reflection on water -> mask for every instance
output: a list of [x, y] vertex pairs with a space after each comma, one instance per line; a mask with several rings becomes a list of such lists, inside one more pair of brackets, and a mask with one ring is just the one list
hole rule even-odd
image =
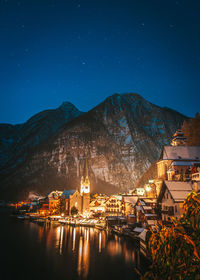
[[101, 251], [102, 242], [101, 239], [101, 235], [102, 235], [100, 231], [99, 233], [99, 254]]
[[132, 246], [128, 246], [127, 242], [122, 238], [116, 235], [108, 237], [106, 231], [102, 231], [92, 228], [81, 227], [63, 226], [59, 226], [56, 228], [45, 228], [39, 227], [38, 232], [38, 239], [43, 242], [42, 234], [46, 234], [46, 239], [47, 245], [57, 249], [58, 254], [61, 255], [65, 254], [66, 251], [70, 250], [76, 254], [77, 266], [77, 273], [81, 278], [86, 279], [88, 275], [90, 267], [90, 247], [92, 246], [99, 254], [103, 253], [109, 255], [112, 259], [116, 257], [123, 257], [126, 263], [132, 263], [133, 267], [139, 265], [140, 259], [139, 252]]
[[[109, 235], [105, 232], [94, 228], [76, 227], [66, 225], [62, 226], [40, 226], [31, 222], [16, 221], [5, 219], [1, 219], [1, 225], [5, 232], [1, 231], [1, 240], [7, 240], [7, 242], [3, 242], [2, 248], [2, 256], [4, 256], [2, 263], [2, 268], [9, 264], [12, 268], [9, 272], [11, 277], [6, 279], [14, 279], [18, 276], [25, 275], [20, 279], [27, 279], [27, 274], [29, 279], [55, 279], [86, 280], [93, 279], [97, 280], [124, 279], [131, 279], [138, 280], [139, 277], [133, 268], [140, 266], [141, 259], [138, 251], [135, 247], [133, 242], [127, 239], [113, 235]], [[145, 268], [143, 259], [141, 267]]]

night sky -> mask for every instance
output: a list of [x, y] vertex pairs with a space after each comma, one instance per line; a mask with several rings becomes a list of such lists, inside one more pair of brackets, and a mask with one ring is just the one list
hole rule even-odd
[[88, 0], [0, 0], [0, 92], [1, 96], [0, 109], [0, 122], [16, 124], [24, 122], [34, 114], [42, 110], [56, 108], [64, 101], [71, 101], [80, 111], [87, 111], [101, 102], [108, 96], [117, 93], [136, 92], [151, 102], [160, 106], [167, 106], [189, 116], [193, 116], [199, 111], [200, 73], [200, 1], [168, 0]]

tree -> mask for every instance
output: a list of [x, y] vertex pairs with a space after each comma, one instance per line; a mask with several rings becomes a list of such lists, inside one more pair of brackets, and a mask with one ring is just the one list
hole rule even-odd
[[78, 210], [74, 205], [71, 209], [71, 215], [75, 215], [78, 214]]
[[179, 220], [172, 218], [173, 225], [168, 228], [162, 225], [160, 230], [152, 234], [149, 240], [149, 245], [152, 257], [152, 264], [149, 271], [142, 277], [142, 280], [157, 280], [161, 279], [166, 280], [192, 280], [190, 279], [199, 280], [200, 278], [200, 208], [200, 193], [191, 192], [184, 203], [185, 212]]
[[182, 130], [184, 134], [187, 139], [187, 145], [194, 146], [200, 146], [200, 114], [198, 113], [196, 113], [195, 117], [188, 120], [189, 121], [184, 121], [182, 128]]

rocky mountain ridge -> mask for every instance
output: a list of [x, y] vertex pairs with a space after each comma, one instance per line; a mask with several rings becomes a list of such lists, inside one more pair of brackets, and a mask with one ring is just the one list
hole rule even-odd
[[[187, 117], [175, 111], [168, 108], [162, 108], [147, 101], [138, 94], [114, 94], [97, 106], [88, 112], [83, 114], [76, 109], [73, 105], [69, 106], [63, 105], [55, 111], [64, 109], [67, 118], [59, 113], [58, 122], [53, 126], [54, 117], [44, 116], [40, 121], [40, 114], [44, 115], [44, 112], [37, 114], [36, 129], [31, 130], [32, 118], [24, 125], [25, 131], [20, 141], [18, 137], [14, 138], [14, 129], [17, 134], [19, 129], [23, 131], [22, 127], [17, 126], [13, 128], [8, 125], [6, 129], [4, 125], [0, 125], [0, 147], [4, 148], [0, 153], [1, 168], [0, 171], [0, 197], [13, 199], [14, 198], [27, 196], [29, 191], [34, 191], [43, 194], [54, 189], [64, 189], [79, 188], [83, 168], [84, 156], [86, 149], [88, 153], [89, 171], [92, 187], [92, 191], [105, 192], [109, 193], [125, 191], [133, 188], [136, 182], [152, 163], [158, 159], [163, 145], [169, 144], [171, 138], [176, 129], [181, 127], [182, 123]], [[6, 137], [8, 144], [11, 134], [14, 143], [16, 138], [18, 144], [16, 147], [19, 151], [15, 154], [11, 148], [13, 144], [4, 145], [2, 140]], [[36, 138], [43, 139], [37, 143]], [[43, 138], [43, 131], [45, 135]]]

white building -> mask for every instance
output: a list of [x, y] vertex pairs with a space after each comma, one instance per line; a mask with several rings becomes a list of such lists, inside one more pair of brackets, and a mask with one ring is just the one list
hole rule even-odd
[[158, 199], [161, 205], [162, 216], [162, 220], [165, 221], [169, 221], [171, 216], [172, 216], [178, 219], [180, 218], [184, 211], [183, 204], [187, 196], [192, 190], [192, 184], [191, 182], [173, 181], [163, 181], [163, 186]]

